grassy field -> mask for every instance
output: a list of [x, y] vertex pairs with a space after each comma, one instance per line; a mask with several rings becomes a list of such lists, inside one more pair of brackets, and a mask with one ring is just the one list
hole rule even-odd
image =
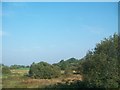
[[11, 70], [12, 74], [18, 74], [23, 75], [28, 74], [29, 68], [22, 68], [18, 69], [13, 69]]
[[62, 76], [58, 78], [48, 79], [33, 79], [25, 75], [29, 74], [28, 73], [29, 69], [15, 69], [10, 71], [13, 73], [9, 75], [3, 75], [2, 80], [2, 84], [3, 88], [44, 88], [45, 86], [52, 85], [59, 83], [72, 82], [77, 80], [81, 80], [81, 76], [80, 75], [76, 75], [66, 76], [62, 75]]

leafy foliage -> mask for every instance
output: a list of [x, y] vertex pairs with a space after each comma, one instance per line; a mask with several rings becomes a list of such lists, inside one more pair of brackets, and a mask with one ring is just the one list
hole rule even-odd
[[66, 61], [62, 60], [58, 63], [52, 65], [58, 66], [62, 69], [60, 70], [66, 70], [68, 68], [72, 70], [75, 70], [77, 67], [79, 62], [80, 61], [74, 58], [71, 58], [67, 60]]
[[116, 34], [114, 34], [112, 38], [111, 36], [107, 39], [105, 38], [101, 43], [97, 44], [94, 50], [95, 51], [89, 51], [86, 55], [83, 62], [82, 61], [82, 65], [81, 67], [82, 73], [84, 80], [89, 82], [89, 87], [94, 87], [111, 88], [117, 88], [119, 85], [120, 77], [119, 79], [118, 72], [118, 65], [119, 67], [118, 58], [118, 35]]
[[45, 62], [41, 62], [37, 63], [34, 63], [30, 66], [29, 75], [35, 78], [48, 79], [52, 78], [56, 78], [56, 77], [60, 76], [60, 71], [59, 67], [51, 65]]
[[8, 66], [4, 66], [3, 64], [2, 69], [2, 74], [11, 74], [10, 68]]

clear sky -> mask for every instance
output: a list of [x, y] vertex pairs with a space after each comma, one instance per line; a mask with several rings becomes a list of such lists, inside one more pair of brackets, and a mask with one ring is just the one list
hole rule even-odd
[[33, 62], [45, 61], [49, 63], [52, 63], [60, 61], [61, 59], [65, 59], [65, 60], [70, 58], [73, 57], [80, 59], [80, 58], [84, 57], [87, 51], [92, 49], [95, 47], [96, 43], [98, 43], [104, 38], [114, 34], [116, 32], [118, 32], [118, 11], [117, 2], [107, 3], [108, 2], [98, 3], [92, 3], [94, 2], [88, 3], [81, 3], [83, 2], [76, 3], [70, 2], [72, 3], [52, 3], [54, 2], [48, 3], [34, 3], [30, 2], [18, 3], [9, 3], [6, 2], [2, 3], [2, 28], [3, 32], [0, 37], [3, 37], [2, 48], [2, 59], [4, 64], [8, 65], [15, 64], [19, 64], [28, 65], [32, 63]]
[[0, 1], [0, 63], [2, 63], [2, 3]]

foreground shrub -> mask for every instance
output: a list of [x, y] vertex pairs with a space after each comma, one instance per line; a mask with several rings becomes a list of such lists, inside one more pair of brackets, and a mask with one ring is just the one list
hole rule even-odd
[[52, 65], [45, 62], [42, 62], [38, 63], [34, 63], [30, 66], [29, 75], [35, 78], [45, 79], [49, 79], [59, 77], [60, 75], [60, 71], [59, 67], [55, 66]]
[[118, 55], [120, 52], [118, 52], [118, 35], [115, 34], [113, 37], [109, 37], [109, 38], [102, 41], [100, 42], [102, 43], [97, 44], [94, 50], [95, 51], [89, 51], [85, 57], [81, 67], [82, 68], [81, 71], [82, 69], [83, 80], [87, 81], [89, 84], [88, 88], [89, 87], [104, 88], [118, 88], [119, 86], [119, 82], [120, 80], [118, 70], [119, 70]]

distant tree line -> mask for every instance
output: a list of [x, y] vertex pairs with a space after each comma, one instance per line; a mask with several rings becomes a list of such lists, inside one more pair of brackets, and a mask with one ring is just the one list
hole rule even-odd
[[73, 70], [77, 70], [76, 69], [78, 66], [80, 61], [78, 59], [74, 58], [71, 58], [67, 60], [62, 60], [59, 62], [52, 65], [57, 66], [59, 66], [61, 70], [66, 70], [64, 69], [69, 68]]
[[11, 64], [10, 69], [16, 69], [25, 68], [29, 68], [29, 65], [25, 66], [26, 65], [18, 65], [14, 64], [16, 65], [12, 65]]
[[13, 65], [9, 66], [2, 64], [0, 64], [0, 72], [2, 72], [2, 74], [11, 74], [11, 71], [9, 70], [15, 69], [28, 68], [29, 68], [28, 64], [27, 66], [23, 65]]

